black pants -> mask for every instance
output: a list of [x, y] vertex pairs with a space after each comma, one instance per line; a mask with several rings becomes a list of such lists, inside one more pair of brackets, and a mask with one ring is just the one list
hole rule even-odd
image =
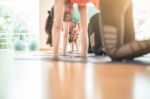
[[121, 59], [132, 58], [137, 57], [150, 52], [150, 40], [136, 41], [135, 39], [135, 35], [133, 21], [133, 17], [132, 4], [131, 0], [101, 0], [100, 5], [101, 14], [100, 19], [100, 30], [103, 46], [106, 53], [113, 59]]

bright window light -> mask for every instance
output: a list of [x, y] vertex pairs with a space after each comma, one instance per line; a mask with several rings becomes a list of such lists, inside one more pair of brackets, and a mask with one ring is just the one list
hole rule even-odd
[[133, 0], [133, 4], [134, 16], [135, 27], [135, 31], [137, 34], [136, 33], [136, 38], [137, 40], [150, 39], [150, 27], [149, 29], [150, 23], [150, 12], [149, 14], [150, 10], [150, 5], [149, 7], [150, 3], [150, 0]]
[[34, 39], [37, 43], [38, 46], [39, 42], [39, 0], [1, 0], [0, 3], [0, 11], [1, 9], [0, 16], [0, 49], [11, 49], [14, 47], [12, 46], [15, 41], [15, 40], [20, 38], [20, 34], [24, 39], [24, 44], [25, 42], [27, 47], [29, 42]]

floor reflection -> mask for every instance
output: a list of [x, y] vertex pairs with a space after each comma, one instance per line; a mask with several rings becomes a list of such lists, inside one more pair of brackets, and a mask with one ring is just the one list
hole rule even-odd
[[93, 65], [94, 64], [77, 63], [63, 62], [52, 62], [50, 66], [51, 68], [49, 69], [48, 76], [48, 99], [132, 99], [133, 96], [134, 76], [137, 72], [144, 72], [144, 68], [139, 66], [132, 66], [126, 65], [120, 66], [120, 64], [115, 64], [110, 66], [105, 64], [100, 64], [102, 65], [97, 64]]
[[134, 99], [150, 99], [150, 75], [139, 74], [137, 73], [134, 78], [134, 88], [133, 93], [134, 91], [133, 98]]
[[11, 52], [1, 51], [0, 52], [0, 99], [7, 99], [8, 98], [7, 91], [8, 93], [8, 88], [10, 77], [10, 73], [13, 67], [12, 64], [13, 66], [13, 62], [12, 53]]
[[135, 85], [134, 80], [134, 76], [137, 72], [141, 72], [141, 73], [145, 72], [144, 68], [139, 66], [135, 66], [126, 65], [120, 66], [120, 64], [110, 64], [112, 65], [106, 64], [100, 64], [102, 65], [96, 64], [95, 65], [88, 63], [89, 64], [81, 63], [59, 62], [51, 62], [49, 65], [50, 68], [48, 72], [48, 99], [132, 99], [133, 95], [134, 85]]
[[[137, 64], [117, 63], [97, 64], [84, 62], [54, 61], [51, 60], [47, 61], [40, 60], [40, 59], [36, 60], [32, 60], [32, 56], [28, 53], [18, 54], [12, 53], [8, 53], [0, 52], [0, 99], [150, 99], [150, 73], [145, 65]], [[26, 59], [19, 60], [13, 59], [14, 55], [18, 55], [14, 57], [25, 57], [30, 55], [31, 59], [26, 60]]]
[[84, 89], [85, 91], [85, 81], [84, 83], [85, 79], [85, 69], [86, 67], [81, 64], [83, 63], [69, 63], [69, 62], [64, 64], [61, 62], [59, 62], [55, 63], [55, 62], [51, 64], [52, 68], [49, 71], [49, 81], [48, 85], [49, 87], [49, 91], [47, 92], [51, 92], [49, 94], [49, 99], [86, 99], [85, 93]]
[[0, 99], [42, 99], [42, 78], [42, 69], [41, 61], [30, 61], [26, 60], [20, 61], [14, 60], [15, 53], [11, 51], [0, 51]]
[[8, 86], [9, 88], [8, 92], [7, 96], [8, 94], [8, 99], [42, 99], [42, 94], [43, 96], [42, 89], [42, 71], [41, 62], [29, 61], [22, 61], [18, 62], [14, 61], [13, 69], [11, 70], [11, 74], [9, 80], [9, 86]]
[[94, 78], [95, 76], [95, 82], [94, 84], [96, 87], [95, 86], [96, 90], [95, 88], [96, 92], [98, 90], [97, 94], [101, 94], [101, 97], [103, 98], [94, 98], [97, 99], [131, 99], [132, 93], [133, 77], [134, 73], [133, 70], [127, 70], [126, 67], [122, 66], [124, 67], [119, 67], [119, 68], [116, 66], [108, 66], [110, 67], [104, 66], [106, 67], [99, 68], [95, 67]]

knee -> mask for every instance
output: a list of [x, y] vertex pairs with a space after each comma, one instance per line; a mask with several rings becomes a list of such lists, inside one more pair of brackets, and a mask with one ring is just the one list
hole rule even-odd
[[63, 36], [66, 40], [68, 37], [68, 33], [64, 33]]
[[118, 49], [116, 48], [114, 49], [113, 49], [105, 51], [108, 56], [113, 60], [119, 60], [132, 58], [132, 56], [128, 55], [127, 55], [124, 53], [118, 53]]
[[87, 28], [82, 28], [81, 32], [84, 34], [88, 34]]
[[121, 58], [120, 56], [122, 55], [118, 55], [117, 52], [117, 48], [110, 49], [105, 47], [102, 49], [106, 54], [107, 55], [113, 60], [117, 60]]
[[61, 31], [62, 28], [60, 24], [54, 24], [53, 27], [53, 31]]

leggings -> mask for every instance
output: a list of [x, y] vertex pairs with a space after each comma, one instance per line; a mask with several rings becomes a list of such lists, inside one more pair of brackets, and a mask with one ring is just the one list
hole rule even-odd
[[133, 17], [132, 5], [132, 1], [130, 0], [101, 0], [100, 2], [100, 6], [101, 14], [99, 22], [100, 22], [100, 32], [104, 49], [105, 52], [113, 59], [129, 59], [140, 56], [144, 54], [146, 54], [150, 52], [150, 40], [136, 41], [135, 39], [135, 35]]

